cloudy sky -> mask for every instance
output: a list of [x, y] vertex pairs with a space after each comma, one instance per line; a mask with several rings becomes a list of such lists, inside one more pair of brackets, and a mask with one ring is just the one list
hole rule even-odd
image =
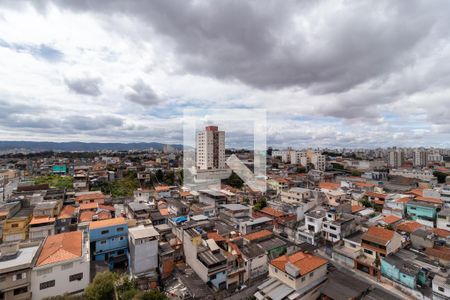
[[[1, 0], [0, 5], [0, 140], [91, 141], [139, 142], [143, 141], [182, 142], [183, 114], [184, 109], [265, 109], [267, 113], [267, 140], [269, 145], [302, 147], [313, 146], [359, 147], [410, 146], [450, 147], [450, 5], [449, 1], [263, 1], [154, 1], [94, 0], [60, 1], [41, 0], [29, 1]], [[236, 126], [232, 147], [247, 144], [251, 134], [242, 126]]]

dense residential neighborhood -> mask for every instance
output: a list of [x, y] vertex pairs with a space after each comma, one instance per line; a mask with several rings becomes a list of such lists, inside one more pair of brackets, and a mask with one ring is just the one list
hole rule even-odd
[[[0, 206], [2, 243], [0, 263], [2, 299], [44, 299], [60, 295], [87, 295], [89, 283], [106, 272], [123, 274], [142, 291], [157, 291], [170, 299], [209, 298], [236, 299], [380, 299], [380, 295], [387, 299], [448, 299], [450, 295], [449, 283], [450, 255], [450, 151], [441, 149], [387, 149], [365, 150], [338, 149], [277, 150], [267, 149], [266, 191], [254, 190], [226, 167], [226, 160], [231, 154], [252, 165], [252, 150], [225, 149], [224, 133], [216, 126], [209, 126], [198, 133], [197, 144], [214, 144], [197, 151], [198, 161], [194, 176], [211, 173], [222, 178], [220, 186], [189, 187], [183, 184], [183, 152], [168, 146], [161, 150], [133, 151], [85, 153], [53, 152], [22, 154], [5, 154], [1, 157], [2, 201]], [[447, 174], [446, 178], [414, 176], [408, 174], [432, 174], [436, 172]], [[424, 153], [417, 164], [417, 152]], [[392, 152], [397, 156], [394, 166]]]

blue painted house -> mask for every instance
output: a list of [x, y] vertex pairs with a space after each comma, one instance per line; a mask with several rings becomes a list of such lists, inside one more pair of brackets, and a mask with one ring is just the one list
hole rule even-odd
[[419, 201], [414, 200], [407, 203], [406, 208], [408, 217], [417, 222], [430, 227], [434, 227], [435, 225], [437, 213], [439, 206], [440, 205]]
[[123, 218], [115, 218], [91, 222], [89, 226], [89, 231], [91, 250], [94, 261], [104, 261], [108, 264], [110, 271], [118, 267], [126, 267], [128, 264], [128, 226], [126, 220]]
[[392, 254], [385, 257], [381, 258], [381, 266], [380, 268], [382, 276], [392, 280], [403, 285], [412, 289], [417, 289], [417, 286], [424, 286], [429, 284], [428, 273], [429, 272], [423, 269], [409, 261], [405, 261], [395, 254]]

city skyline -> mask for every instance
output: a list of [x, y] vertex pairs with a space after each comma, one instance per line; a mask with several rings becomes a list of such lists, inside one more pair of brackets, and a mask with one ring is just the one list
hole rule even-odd
[[[0, 5], [0, 77], [0, 136], [2, 140], [112, 142], [147, 142], [180, 143], [182, 139], [181, 123], [182, 111], [187, 108], [221, 109], [234, 108], [255, 108], [267, 110], [267, 142], [274, 147], [343, 147], [372, 148], [394, 146], [421, 146], [450, 147], [450, 140], [448, 75], [450, 71], [448, 60], [450, 41], [448, 33], [449, 12], [444, 1], [433, 2], [415, 1], [414, 5], [386, 1], [353, 3], [349, 2], [273, 2], [262, 8], [257, 2], [225, 2], [215, 4], [191, 2], [124, 2], [112, 1], [107, 4], [91, 1], [68, 3], [53, 1], [26, 2], [3, 1]], [[251, 132], [239, 129], [234, 132], [225, 130], [237, 138], [232, 147], [238, 147]]]

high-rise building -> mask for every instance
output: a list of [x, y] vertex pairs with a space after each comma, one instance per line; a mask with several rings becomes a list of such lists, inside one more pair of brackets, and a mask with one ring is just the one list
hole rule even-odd
[[389, 152], [389, 159], [388, 161], [389, 167], [393, 168], [397, 168], [401, 167], [404, 161], [404, 154], [402, 150], [400, 150], [396, 149], [398, 150], [393, 150]]
[[422, 149], [415, 149], [413, 153], [413, 165], [416, 167], [422, 167], [427, 165], [427, 151]]
[[225, 131], [219, 131], [217, 126], [207, 126], [204, 131], [197, 133], [196, 140], [196, 163], [197, 169], [202, 170], [208, 170], [225, 169]]

